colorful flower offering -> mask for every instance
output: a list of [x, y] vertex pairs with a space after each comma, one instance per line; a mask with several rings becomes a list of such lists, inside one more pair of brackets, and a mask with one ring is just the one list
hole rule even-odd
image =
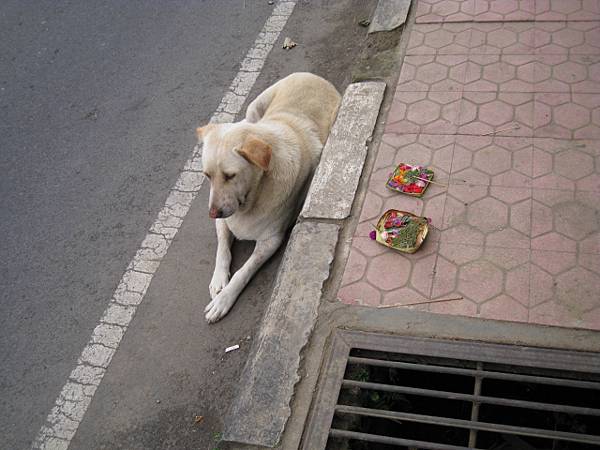
[[387, 187], [393, 190], [418, 197], [422, 196], [425, 190], [435, 175], [433, 171], [422, 166], [412, 166], [401, 162], [396, 168], [389, 178], [387, 183]]
[[371, 238], [386, 246], [405, 253], [413, 253], [417, 251], [428, 234], [429, 218], [417, 216], [411, 213], [397, 210], [388, 210], [381, 217], [377, 223], [376, 228], [371, 234]]

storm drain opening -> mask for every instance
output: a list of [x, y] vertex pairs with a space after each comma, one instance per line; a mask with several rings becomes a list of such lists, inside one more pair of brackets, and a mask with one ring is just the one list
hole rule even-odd
[[600, 449], [600, 354], [461, 341], [446, 341], [346, 331], [339, 331], [336, 336], [304, 438], [303, 449], [359, 450], [418, 449], [561, 450]]

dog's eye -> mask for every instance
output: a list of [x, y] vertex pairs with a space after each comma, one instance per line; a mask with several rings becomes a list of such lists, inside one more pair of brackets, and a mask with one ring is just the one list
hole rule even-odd
[[237, 174], [224, 174], [225, 180], [225, 181], [229, 181], [233, 179], [236, 175]]
[[211, 178], [210, 174], [206, 173], [207, 172], [202, 172], [203, 175], [210, 180]]

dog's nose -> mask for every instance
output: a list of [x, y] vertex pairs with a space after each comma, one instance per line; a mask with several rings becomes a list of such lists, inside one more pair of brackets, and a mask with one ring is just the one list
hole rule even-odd
[[214, 207], [211, 207], [209, 210], [209, 217], [214, 219], [219, 218], [223, 217], [221, 216], [223, 215], [221, 210]]

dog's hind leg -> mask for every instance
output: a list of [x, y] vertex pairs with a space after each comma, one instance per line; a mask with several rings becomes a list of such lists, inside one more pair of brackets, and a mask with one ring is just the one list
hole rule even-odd
[[262, 241], [257, 241], [253, 253], [243, 266], [234, 274], [230, 281], [216, 297], [205, 307], [205, 318], [209, 323], [218, 321], [228, 313], [240, 294], [247, 284], [263, 264], [274, 254], [281, 244], [284, 238], [284, 234], [280, 233]]
[[215, 298], [229, 282], [230, 272], [230, 266], [232, 257], [231, 252], [231, 245], [233, 240], [233, 236], [224, 219], [216, 219], [217, 241], [218, 241], [215, 268], [209, 287], [211, 298]]
[[254, 123], [258, 122], [264, 115], [274, 96], [276, 91], [275, 84], [260, 94], [259, 96], [250, 103], [247, 109], [245, 118], [247, 122]]

